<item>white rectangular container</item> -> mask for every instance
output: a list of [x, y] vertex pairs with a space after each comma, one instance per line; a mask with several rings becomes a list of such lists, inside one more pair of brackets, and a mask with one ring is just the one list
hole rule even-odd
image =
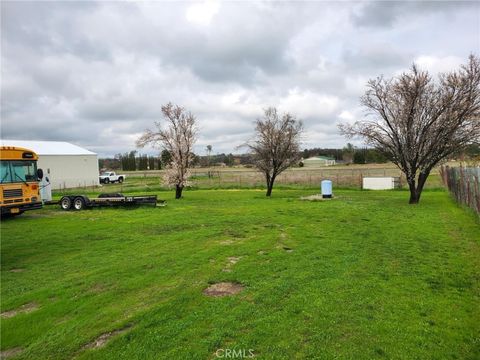
[[373, 190], [383, 190], [394, 189], [399, 187], [399, 178], [393, 177], [364, 177], [363, 180], [362, 188], [364, 189]]

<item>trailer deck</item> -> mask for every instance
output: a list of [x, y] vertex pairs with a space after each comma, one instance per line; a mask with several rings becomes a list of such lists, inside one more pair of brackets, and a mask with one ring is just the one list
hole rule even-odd
[[109, 193], [107, 194], [101, 194], [96, 198], [91, 199], [85, 195], [66, 195], [61, 198], [59, 202], [61, 208], [66, 211], [71, 210], [82, 210], [88, 208], [107, 206], [129, 206], [142, 205], [165, 206], [165, 200], [159, 200], [156, 195], [151, 195], [127, 196], [120, 193]]

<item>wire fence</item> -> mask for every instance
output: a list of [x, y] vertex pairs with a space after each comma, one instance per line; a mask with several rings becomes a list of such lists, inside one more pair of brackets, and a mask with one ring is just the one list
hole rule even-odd
[[[363, 177], [393, 177], [399, 179], [399, 188], [406, 188], [406, 180], [404, 174], [393, 165], [383, 164], [376, 166], [353, 166], [314, 168], [295, 168], [289, 169], [279, 175], [275, 182], [275, 186], [283, 185], [304, 188], [315, 188], [320, 189], [321, 180], [331, 180], [335, 188], [344, 188], [361, 189]], [[62, 179], [55, 181], [51, 178], [52, 189], [55, 194], [78, 193], [79, 189], [85, 192], [127, 192], [160, 190], [165, 189], [162, 178], [164, 174], [164, 170], [149, 170], [147, 171], [126, 171], [121, 173], [127, 175], [123, 183], [98, 184], [97, 180]], [[265, 188], [265, 179], [263, 175], [254, 169], [242, 168], [192, 168], [190, 182], [191, 186], [202, 189], [243, 188]], [[438, 169], [434, 169], [426, 184], [426, 188], [443, 188], [443, 184], [438, 173]]]
[[50, 181], [50, 185], [52, 189], [57, 192], [63, 193], [70, 189], [94, 190], [98, 188], [99, 184], [98, 180], [86, 179], [86, 180], [70, 178], [63, 178], [57, 181], [53, 180]]
[[456, 167], [442, 166], [440, 172], [443, 181], [457, 202], [465, 205], [471, 208], [480, 215], [480, 167]]
[[[275, 182], [276, 185], [295, 185], [309, 187], [320, 187], [321, 180], [331, 180], [336, 187], [344, 187], [361, 188], [363, 177], [367, 176], [382, 177], [398, 177], [402, 174], [396, 169], [373, 169], [351, 170], [331, 170], [323, 170], [285, 171], [278, 176]], [[213, 177], [206, 176], [199, 172], [193, 176], [193, 180], [206, 185], [214, 185], [218, 184], [218, 186], [227, 185], [253, 187], [265, 185], [265, 179], [263, 174], [256, 171], [243, 172], [221, 172], [213, 173]]]
[[[362, 167], [360, 168], [344, 169], [333, 168], [311, 169], [290, 169], [280, 174], [275, 181], [275, 185], [294, 185], [310, 187], [319, 187], [322, 180], [331, 180], [336, 187], [348, 187], [361, 189], [363, 177], [392, 177], [401, 178], [401, 185], [407, 184], [405, 178], [401, 172], [395, 167]], [[265, 178], [263, 174], [253, 169], [244, 170], [224, 169], [220, 170], [210, 169], [191, 169], [191, 185], [202, 187], [246, 187], [244, 188], [265, 186]], [[127, 173], [127, 182], [130, 176], [136, 177], [141, 176], [146, 183], [150, 177], [162, 177], [162, 171], [151, 171], [145, 172]]]

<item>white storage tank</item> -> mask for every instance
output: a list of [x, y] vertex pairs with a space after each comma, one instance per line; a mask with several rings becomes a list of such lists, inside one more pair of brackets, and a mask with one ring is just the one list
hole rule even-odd
[[321, 188], [322, 198], [332, 198], [332, 181], [328, 180], [324, 180], [322, 181], [321, 182]]

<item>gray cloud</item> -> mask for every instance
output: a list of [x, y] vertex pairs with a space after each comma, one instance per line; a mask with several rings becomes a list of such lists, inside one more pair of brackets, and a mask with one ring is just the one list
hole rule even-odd
[[328, 2], [253, 2], [249, 3], [235, 2], [24, 2], [2, 1], [1, 33], [1, 137], [6, 138], [70, 141], [107, 156], [133, 149], [136, 137], [160, 118], [161, 104], [171, 101], [184, 106], [197, 115], [200, 132], [197, 151], [203, 154], [206, 144], [212, 144], [215, 152], [232, 152], [252, 135], [254, 121], [266, 106], [277, 106], [283, 111], [290, 111], [303, 120], [306, 128], [305, 146], [342, 146], [346, 141], [336, 132], [339, 121], [352, 121], [362, 116], [358, 101], [369, 78], [382, 74], [389, 77], [409, 67], [414, 60], [434, 71], [452, 67], [465, 60], [470, 52], [480, 52], [478, 29], [478, 3], [397, 2], [338, 3]]
[[392, 0], [390, 1], [373, 1], [367, 2], [356, 12], [352, 13], [352, 20], [355, 25], [369, 27], [392, 27], [402, 20], [407, 21], [412, 18], [424, 16], [435, 15], [439, 13], [448, 14], [451, 18], [460, 9], [464, 10], [479, 11], [479, 4], [474, 1], [447, 1], [443, 0], [417, 1], [406, 1]]

